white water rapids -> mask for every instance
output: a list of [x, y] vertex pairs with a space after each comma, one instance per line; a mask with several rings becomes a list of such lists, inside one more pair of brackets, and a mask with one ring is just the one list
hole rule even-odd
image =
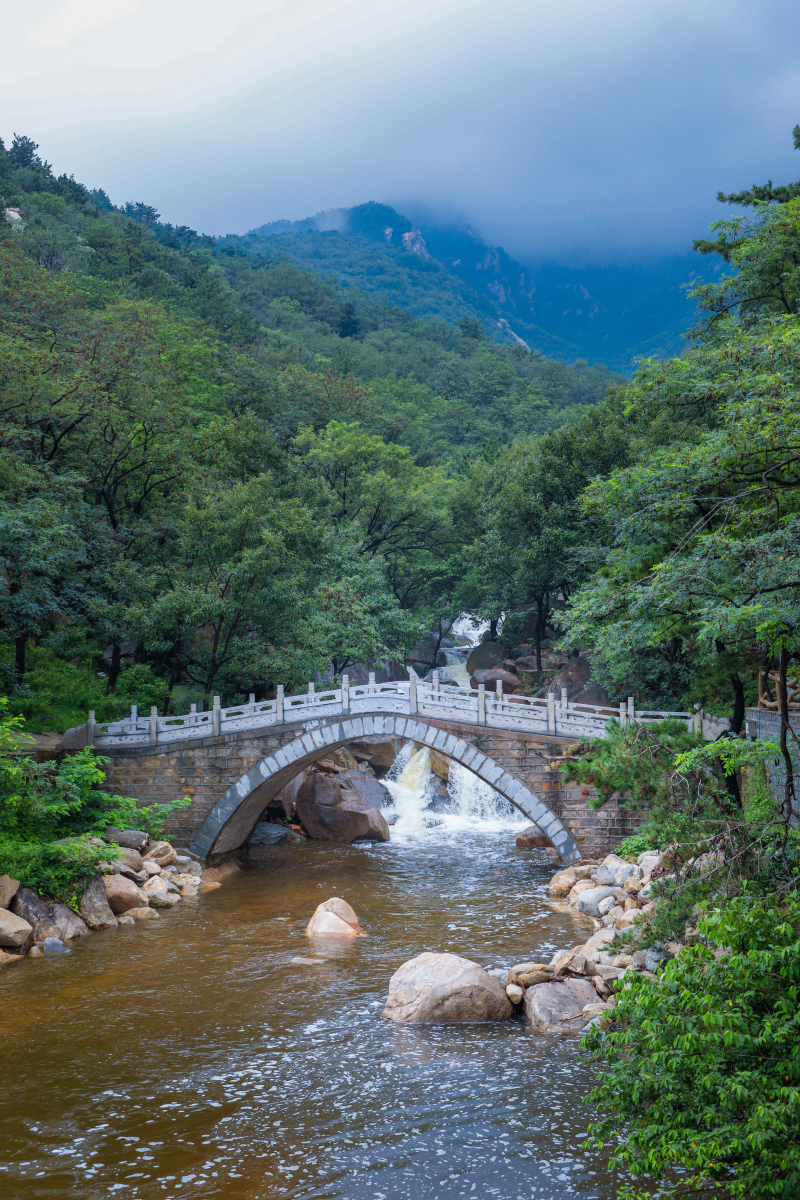
[[528, 824], [522, 814], [488, 784], [459, 764], [450, 762], [446, 796], [442, 795], [442, 784], [432, 770], [429, 748], [408, 741], [402, 748], [383, 783], [391, 795], [391, 803], [385, 810], [386, 817], [392, 824], [392, 840], [400, 840], [409, 835], [420, 835], [428, 831], [448, 834], [462, 831], [505, 832], [514, 833]]

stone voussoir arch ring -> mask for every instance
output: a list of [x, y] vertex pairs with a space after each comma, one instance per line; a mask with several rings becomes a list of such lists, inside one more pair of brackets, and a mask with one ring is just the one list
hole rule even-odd
[[234, 850], [246, 841], [266, 805], [292, 778], [330, 751], [366, 737], [389, 735], [427, 745], [468, 769], [493, 787], [540, 829], [565, 865], [577, 862], [582, 858], [577, 844], [563, 823], [530, 789], [476, 747], [424, 720], [390, 715], [372, 717], [366, 715], [320, 723], [262, 760], [231, 786], [214, 806], [193, 840], [192, 851], [203, 859]]

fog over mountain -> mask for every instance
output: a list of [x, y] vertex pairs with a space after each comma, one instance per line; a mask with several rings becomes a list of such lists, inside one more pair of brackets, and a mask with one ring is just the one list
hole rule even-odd
[[72, 169], [86, 184], [105, 186], [116, 203], [145, 198], [169, 220], [216, 234], [243, 232], [264, 222], [380, 200], [419, 221], [423, 205], [440, 225], [466, 226], [521, 261], [557, 260], [582, 266], [645, 261], [666, 254], [681, 254], [718, 214], [715, 192], [797, 173], [788, 133], [800, 115], [800, 20], [793, 0], [562, 0], [295, 0], [229, 0], [224, 9], [200, 0], [44, 0], [39, 6], [6, 6], [0, 63], [1, 134], [9, 142], [14, 129], [36, 138], [57, 170]]

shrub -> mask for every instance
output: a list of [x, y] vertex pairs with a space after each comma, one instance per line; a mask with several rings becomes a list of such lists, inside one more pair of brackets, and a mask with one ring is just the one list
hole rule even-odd
[[[0, 698], [0, 873], [10, 874], [36, 890], [60, 898], [74, 892], [96, 870], [99, 862], [109, 857], [110, 848], [89, 846], [89, 836], [103, 836], [108, 826], [143, 829], [157, 839], [168, 817], [191, 802], [188, 797], [166, 804], [138, 807], [135, 799], [109, 795], [100, 789], [104, 779], [103, 767], [108, 760], [86, 749], [67, 757], [60, 763], [38, 763], [24, 754], [28, 740], [22, 730], [23, 718], [6, 714], [7, 701]], [[53, 844], [71, 838], [69, 845]]]
[[[626, 1168], [634, 1178], [649, 1177], [681, 1195], [699, 1195], [708, 1191], [749, 1200], [794, 1200], [800, 1193], [800, 903], [796, 893], [783, 900], [739, 898], [708, 914], [700, 922], [701, 933], [724, 953], [705, 944], [686, 949], [666, 967], [657, 982], [638, 976], [618, 996], [611, 1033], [594, 1030], [583, 1039], [582, 1048], [603, 1063], [601, 1082], [589, 1097], [601, 1111], [601, 1119], [589, 1129], [594, 1147], [615, 1143], [612, 1165]], [[633, 1185], [621, 1191], [620, 1200], [652, 1196], [652, 1188]]]

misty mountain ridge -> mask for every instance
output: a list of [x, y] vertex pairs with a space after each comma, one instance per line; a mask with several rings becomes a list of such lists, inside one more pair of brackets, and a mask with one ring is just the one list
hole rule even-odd
[[553, 262], [526, 265], [512, 258], [502, 247], [490, 245], [471, 229], [425, 217], [416, 224], [391, 206], [370, 202], [347, 209], [333, 209], [299, 221], [278, 220], [249, 231], [248, 240], [270, 238], [280, 253], [306, 267], [335, 275], [348, 285], [384, 295], [419, 316], [435, 314], [457, 321], [462, 315], [479, 315], [496, 341], [523, 344], [546, 355], [572, 361], [583, 359], [601, 362], [618, 372], [631, 373], [640, 357], [667, 357], [682, 352], [684, 335], [694, 322], [695, 308], [687, 292], [696, 281], [716, 277], [725, 265], [690, 252], [662, 257], [647, 264], [575, 267]]

